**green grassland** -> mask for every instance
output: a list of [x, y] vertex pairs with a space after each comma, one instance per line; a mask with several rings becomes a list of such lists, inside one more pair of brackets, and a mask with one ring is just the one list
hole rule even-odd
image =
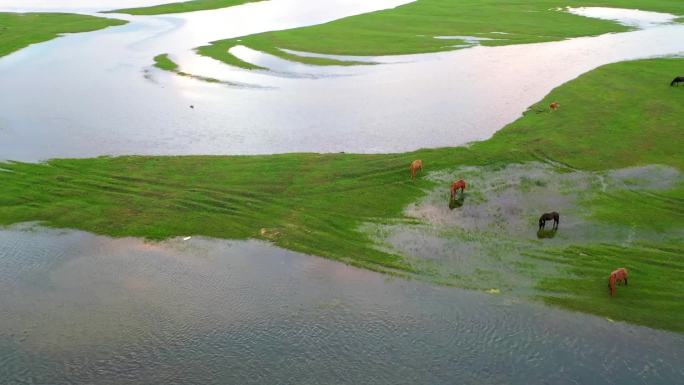
[[82, 15], [58, 13], [0, 13], [0, 57], [34, 44], [50, 40], [64, 33], [89, 32], [107, 27], [125, 24], [127, 21]]
[[[280, 247], [339, 260], [365, 268], [431, 280], [431, 273], [413, 259], [378, 247], [369, 233], [360, 230], [366, 224], [417, 223], [403, 213], [405, 208], [439, 185], [424, 174], [414, 182], [409, 179], [408, 162], [420, 157], [428, 172], [451, 171], [464, 166], [503, 167], [510, 164], [542, 161], [562, 171], [583, 170], [590, 172], [658, 163], [684, 171], [684, 133], [680, 110], [684, 103], [684, 88], [668, 87], [671, 78], [684, 72], [684, 59], [654, 59], [606, 65], [555, 89], [522, 117], [487, 140], [465, 147], [420, 150], [412, 153], [367, 155], [351, 154], [293, 154], [258, 156], [194, 156], [172, 157], [135, 156], [53, 160], [38, 164], [8, 162], [0, 164], [0, 224], [37, 221], [49, 226], [78, 229], [114, 236], [134, 236], [158, 239], [191, 234], [234, 239], [267, 239]], [[535, 275], [540, 298], [556, 305], [666, 329], [684, 331], [681, 276], [684, 271], [683, 243], [675, 239], [664, 243], [642, 243], [629, 248], [610, 243], [575, 244], [529, 254], [528, 266], [538, 261], [553, 262], [562, 276]], [[646, 231], [681, 229], [684, 222], [684, 198], [681, 183], [648, 195], [630, 191], [600, 193], [586, 205], [598, 220]], [[634, 274], [629, 289], [619, 290], [617, 298], [608, 299], [605, 278], [613, 268], [625, 265]], [[549, 114], [547, 106], [552, 99], [561, 102], [561, 110]], [[460, 286], [459, 277], [441, 283]]]
[[154, 57], [154, 66], [160, 69], [173, 72], [178, 71], [179, 67], [178, 64], [171, 60], [168, 56], [168, 54], [161, 54]]
[[280, 31], [275, 31], [217, 41], [197, 49], [199, 53], [233, 65], [249, 69], [260, 68], [244, 61], [227, 52], [232, 46], [242, 45], [287, 59], [317, 65], [354, 64], [358, 63], [293, 55], [281, 50], [286, 49], [324, 54], [373, 56], [423, 53], [452, 50], [464, 41], [435, 39], [434, 36], [474, 36], [492, 39], [480, 41], [482, 45], [491, 46], [554, 41], [574, 37], [626, 31], [627, 27], [608, 21], [582, 17], [559, 11], [559, 7], [574, 6], [603, 6], [644, 9], [684, 15], [684, 2], [677, 0], [538, 0], [533, 2], [501, 0], [417, 0], [416, 2], [390, 9], [345, 18], [324, 24]]
[[[547, 303], [575, 310], [597, 314], [616, 320], [626, 320], [633, 323], [675, 331], [684, 332], [684, 324], [682, 320], [684, 316], [684, 282], [674, 277], [684, 273], [684, 246], [681, 240], [670, 244], [658, 244], [646, 243], [627, 247], [611, 244], [599, 244], [569, 247], [564, 249], [537, 255], [537, 258], [566, 266], [567, 275], [560, 277], [546, 277], [538, 284], [544, 293], [541, 297]], [[608, 294], [607, 273], [621, 266], [627, 266], [630, 276], [628, 286], [618, 286], [616, 296], [611, 298]], [[682, 196], [680, 194], [680, 212], [673, 215], [681, 215]]]
[[127, 8], [108, 11], [108, 13], [122, 13], [134, 15], [154, 15], [178, 13], [217, 9], [239, 5], [260, 0], [194, 0], [190, 1], [164, 4], [154, 6], [134, 8]]

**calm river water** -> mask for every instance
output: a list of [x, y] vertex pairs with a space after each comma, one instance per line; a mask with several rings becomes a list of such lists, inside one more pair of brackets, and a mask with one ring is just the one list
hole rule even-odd
[[15, 228], [0, 232], [0, 382], [4, 384], [357, 384], [677, 384], [684, 378], [684, 335], [653, 330], [503, 297], [400, 280], [319, 258], [286, 251], [256, 241], [240, 242], [203, 239], [175, 240], [153, 245], [136, 239], [114, 239], [73, 231]]
[[[217, 39], [317, 23], [405, 3], [410, 0], [272, 0], [219, 10], [150, 17], [120, 16], [131, 21], [128, 25], [90, 33], [72, 35], [34, 46], [0, 59], [0, 159], [33, 161], [58, 157], [83, 157], [120, 154], [246, 154], [302, 151], [325, 152], [394, 152], [426, 147], [452, 146], [487, 138], [555, 87], [602, 64], [631, 59], [684, 53], [684, 25], [669, 23], [670, 17], [654, 17], [652, 13], [591, 11], [582, 12], [641, 26], [644, 30], [548, 43], [500, 47], [476, 47], [453, 52], [374, 59], [389, 64], [370, 66], [320, 68], [290, 63], [243, 49], [238, 52], [240, 56], [272, 67], [274, 72], [252, 72], [232, 68], [213, 60], [197, 56], [191, 49]], [[263, 88], [209, 84], [151, 69], [152, 57], [167, 52], [188, 72]], [[0, 9], [60, 9], [60, 1], [32, 0], [2, 0]], [[93, 2], [67, 0], [63, 9], [93, 12]], [[113, 1], [106, 0], [102, 8], [111, 8]]]

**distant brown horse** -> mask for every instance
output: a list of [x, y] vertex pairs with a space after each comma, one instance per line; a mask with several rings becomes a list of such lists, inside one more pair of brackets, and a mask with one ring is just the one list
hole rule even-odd
[[422, 171], [423, 167], [423, 165], [422, 160], [414, 160], [410, 165], [410, 170], [411, 178], [414, 180], [418, 171]]
[[454, 200], [456, 195], [457, 190], [461, 190], [461, 195], [463, 195], [466, 188], [466, 183], [464, 180], [460, 179], [461, 180], [454, 181], [451, 186], [451, 200]]
[[554, 222], [553, 226], [553, 230], [557, 230], [559, 222], [559, 213], [554, 211], [555, 212], [548, 213], [544, 213], [539, 219], [539, 229], [540, 231], [545, 228], [545, 223], [549, 220], [553, 220]]
[[628, 281], [628, 273], [626, 268], [618, 268], [618, 269], [610, 273], [609, 277], [608, 284], [610, 291], [611, 296], [615, 295], [615, 291], [616, 284], [623, 282], [627, 285]]
[[675, 85], [679, 86], [680, 83], [684, 83], [684, 76], [677, 76], [679, 77], [675, 77], [670, 84], [670, 86], [675, 86]]
[[555, 111], [559, 109], [560, 105], [558, 102], [554, 101], [549, 106], [551, 111]]

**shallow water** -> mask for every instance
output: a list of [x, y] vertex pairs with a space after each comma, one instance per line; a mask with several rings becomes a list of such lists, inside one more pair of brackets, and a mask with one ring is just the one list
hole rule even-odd
[[3, 384], [35, 383], [110, 384], [144, 383], [149, 384], [258, 384], [269, 383], [292, 384], [326, 383], [347, 384], [519, 384], [542, 383], [565, 384], [674, 384], [684, 376], [684, 336], [522, 302], [502, 296], [470, 292], [395, 279], [323, 259], [281, 250], [259, 241], [237, 242], [192, 238], [152, 244], [133, 239], [113, 239], [80, 232], [25, 228], [0, 230], [0, 374]]
[[[34, 46], [0, 59], [0, 158], [31, 161], [57, 157], [86, 157], [107, 154], [246, 154], [303, 151], [330, 152], [394, 152], [426, 147], [453, 146], [489, 137], [556, 86], [598, 66], [611, 62], [684, 52], [684, 26], [668, 24], [669, 16], [654, 20], [652, 15], [633, 11], [615, 16], [628, 20], [648, 20], [645, 30], [549, 43], [499, 47], [475, 47], [454, 52], [366, 59], [388, 64], [369, 66], [320, 68], [293, 63], [244, 49], [240, 55], [258, 63], [266, 63], [273, 71], [243, 71], [195, 54], [191, 49], [216, 39], [323, 22], [341, 17], [399, 5], [409, 0], [339, 0], [323, 2], [304, 0], [275, 0], [212, 11], [150, 17], [122, 16], [132, 23], [91, 33], [72, 35]], [[261, 86], [266, 89], [210, 84], [151, 69], [152, 56], [168, 52], [186, 72], [232, 82]], [[0, 10], [24, 4], [22, 0], [6, 0]], [[596, 16], [609, 17], [604, 9]], [[93, 12], [91, 4], [81, 11]]]
[[[626, 191], [635, 191], [656, 196], [660, 191], [673, 188], [684, 181], [684, 175], [675, 168], [655, 165], [627, 168], [606, 172], [570, 171], [560, 172], [548, 164], [533, 162], [502, 167], [463, 167], [447, 172], [433, 172], [427, 177], [438, 185], [419, 201], [408, 206], [405, 211], [406, 216], [420, 220], [420, 224], [367, 224], [366, 229], [389, 253], [413, 257], [417, 265], [427, 269], [437, 280], [477, 289], [495, 288], [531, 297], [541, 295], [534, 288], [540, 278], [557, 275], [556, 266], [528, 255], [573, 245], [606, 243], [625, 246], [646, 242], [667, 244], [684, 238], [684, 228], [676, 227], [659, 231], [635, 226], [617, 225], [603, 220], [593, 212], [592, 201], [608, 194], [619, 194]], [[468, 185], [463, 201], [456, 205], [449, 203], [449, 186], [452, 180], [465, 179]], [[552, 231], [552, 223], [547, 223], [546, 231], [538, 232], [538, 219], [543, 212], [560, 212], [560, 223], [557, 231]]]

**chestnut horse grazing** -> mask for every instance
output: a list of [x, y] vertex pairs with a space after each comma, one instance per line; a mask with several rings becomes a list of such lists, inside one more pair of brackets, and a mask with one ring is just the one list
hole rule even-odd
[[555, 212], [541, 214], [542, 215], [539, 220], [539, 230], [541, 230], [545, 228], [545, 224], [547, 220], [552, 220], [554, 221], [553, 230], [557, 230], [559, 222], [559, 213], [554, 211]]
[[410, 164], [410, 168], [411, 178], [414, 180], [418, 171], [422, 171], [423, 167], [423, 165], [422, 160], [415, 160]]
[[461, 180], [454, 181], [451, 186], [451, 199], [454, 200], [456, 195], [457, 190], [460, 190], [462, 195], [463, 195], [464, 191], [466, 188], [466, 183], [464, 180], [460, 179]]
[[560, 106], [561, 105], [557, 102], [555, 101], [551, 103], [550, 106], [549, 105], [551, 111], [557, 111]]
[[626, 286], [628, 282], [628, 273], [626, 268], [619, 268], [612, 272], [609, 276], [608, 284], [610, 291], [611, 296], [615, 295], [615, 285], [624, 282]]

